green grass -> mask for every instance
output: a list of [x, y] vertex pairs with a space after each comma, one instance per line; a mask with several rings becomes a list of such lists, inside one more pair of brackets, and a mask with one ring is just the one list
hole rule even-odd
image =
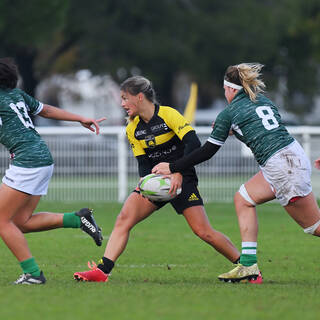
[[[223, 319], [319, 319], [320, 266], [319, 261], [319, 239], [304, 234], [278, 204], [262, 205], [258, 210], [260, 226], [258, 253], [260, 267], [264, 276], [264, 285], [232, 284], [220, 283], [216, 275], [229, 270], [232, 266], [228, 261], [192, 234], [183, 217], [179, 216], [168, 206], [158, 211], [133, 229], [127, 249], [117, 262], [116, 266], [108, 283], [78, 283], [72, 279], [73, 272], [87, 269], [86, 262], [90, 260], [96, 260], [102, 256], [106, 242], [100, 247], [96, 247], [91, 239], [78, 230], [63, 229], [26, 235], [32, 251], [48, 280], [46, 286], [14, 286], [10, 283], [17, 278], [21, 271], [16, 261], [4, 244], [0, 243], [1, 257], [0, 298], [1, 304], [0, 319], [111, 319], [142, 319]], [[240, 247], [240, 238], [233, 206], [229, 204], [207, 204], [206, 208], [211, 222], [215, 228], [224, 232]], [[121, 205], [113, 204], [92, 203], [97, 221], [103, 228], [103, 233], [107, 239]], [[70, 211], [89, 204], [55, 203], [43, 201], [38, 210], [55, 211]]]

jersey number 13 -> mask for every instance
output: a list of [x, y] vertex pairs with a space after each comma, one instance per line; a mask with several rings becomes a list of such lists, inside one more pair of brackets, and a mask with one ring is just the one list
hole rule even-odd
[[16, 113], [20, 120], [26, 128], [34, 128], [34, 126], [31, 119], [28, 114], [27, 109], [24, 103], [22, 102], [18, 102], [17, 104], [11, 103], [9, 105], [12, 110]]

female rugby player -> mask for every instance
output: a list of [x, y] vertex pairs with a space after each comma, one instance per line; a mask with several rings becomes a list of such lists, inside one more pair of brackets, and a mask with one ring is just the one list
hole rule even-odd
[[45, 212], [38, 213], [33, 215], [41, 196], [47, 193], [48, 186], [53, 170], [53, 159], [47, 146], [35, 129], [31, 119], [29, 115], [39, 115], [47, 118], [70, 121], [77, 121], [90, 130], [99, 133], [99, 122], [105, 119], [96, 120], [76, 115], [55, 107], [43, 104], [16, 87], [18, 79], [18, 70], [13, 60], [8, 58], [1, 58], [0, 63], [0, 143], [6, 147], [11, 155], [11, 163], [3, 178], [0, 188], [0, 236], [10, 250], [20, 263], [23, 273], [14, 284], [43, 284], [47, 281], [31, 253], [23, 233], [33, 232], [58, 228], [80, 228], [91, 236], [95, 241], [97, 245], [101, 245], [102, 240], [101, 231], [93, 219], [92, 210], [84, 208], [78, 212], [62, 214]]
[[[242, 186], [235, 195], [234, 199], [242, 240], [242, 251], [239, 264], [231, 271], [219, 276], [219, 280], [235, 282], [242, 280], [258, 283], [262, 283], [262, 277], [258, 267], [256, 254], [257, 246], [258, 224], [255, 206], [276, 198], [293, 219], [303, 228], [304, 232], [320, 237], [320, 215], [318, 206], [311, 187], [311, 167], [310, 162], [301, 146], [287, 131], [281, 120], [279, 113], [273, 102], [262, 94], [265, 85], [260, 78], [262, 65], [254, 63], [242, 63], [242, 64], [227, 67], [224, 79], [224, 87], [226, 100], [229, 104], [218, 116], [214, 124], [213, 131], [205, 144], [187, 156], [170, 163], [160, 163], [153, 168], [153, 173], [168, 174], [182, 171], [211, 158], [225, 142], [231, 130], [238, 139], [246, 144], [252, 151], [260, 167], [260, 171]], [[174, 192], [179, 186], [174, 186], [170, 192]]]
[[[150, 173], [153, 166], [162, 161], [173, 161], [180, 158], [185, 154], [189, 154], [194, 149], [200, 147], [200, 142], [194, 130], [181, 114], [173, 108], [159, 105], [156, 101], [155, 92], [149, 80], [140, 76], [135, 76], [124, 81], [121, 86], [121, 92], [122, 106], [128, 115], [129, 122], [126, 128], [127, 137], [132, 148], [133, 153], [138, 162], [140, 178]], [[173, 206], [177, 213], [183, 215], [193, 232], [232, 262], [236, 262], [240, 255], [238, 251], [226, 236], [212, 228], [204, 209], [203, 202], [197, 187], [198, 181], [195, 169], [191, 166], [179, 173], [171, 174], [171, 185], [175, 187], [182, 184], [182, 193], [169, 202]], [[89, 271], [77, 272], [73, 275], [76, 280], [91, 281], [107, 281], [115, 262], [125, 249], [129, 238], [130, 230], [138, 223], [166, 204], [168, 202], [152, 202], [142, 196], [137, 188], [129, 196], [125, 202], [118, 216], [113, 230], [107, 244], [104, 255], [97, 266], [94, 264]]]

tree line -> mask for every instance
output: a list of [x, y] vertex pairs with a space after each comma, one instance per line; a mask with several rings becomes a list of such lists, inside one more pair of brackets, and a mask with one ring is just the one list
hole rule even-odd
[[266, 65], [264, 72], [267, 85], [270, 90], [278, 90], [279, 86], [284, 84], [286, 88], [282, 92], [286, 109], [300, 115], [310, 112], [314, 105], [314, 99], [319, 91], [320, 35], [320, 2], [316, 0], [248, 0], [236, 1], [214, 0], [163, 0], [159, 1], [143, 0], [130, 1], [126, 0], [85, 1], [81, 0], [0, 0], [0, 56], [14, 56], [18, 64], [23, 81], [24, 89], [32, 95], [39, 81], [54, 73], [67, 73], [86, 68], [97, 74], [110, 73], [118, 83], [135, 72], [139, 72], [153, 80], [161, 101], [169, 105], [175, 103], [175, 84], [181, 75], [199, 84], [200, 104], [204, 107], [208, 106], [212, 99], [223, 95], [222, 80], [227, 65], [243, 62], [259, 62]]

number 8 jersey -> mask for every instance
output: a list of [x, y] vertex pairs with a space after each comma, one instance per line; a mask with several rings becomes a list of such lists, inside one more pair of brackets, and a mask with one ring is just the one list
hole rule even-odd
[[11, 154], [12, 164], [20, 167], [31, 168], [51, 165], [53, 161], [51, 154], [46, 144], [35, 129], [30, 116], [38, 114], [43, 109], [43, 104], [25, 93], [25, 92], [19, 89], [0, 89], [0, 143], [4, 145]]
[[207, 141], [222, 146], [229, 135], [229, 131], [232, 130], [235, 136], [249, 147], [253, 153], [258, 163], [263, 166], [270, 157], [278, 151], [294, 141], [283, 124], [279, 113], [277, 109], [274, 105], [271, 100], [260, 94], [257, 97], [257, 102], [252, 102], [242, 88], [228, 106], [220, 113], [216, 119], [213, 130]]

